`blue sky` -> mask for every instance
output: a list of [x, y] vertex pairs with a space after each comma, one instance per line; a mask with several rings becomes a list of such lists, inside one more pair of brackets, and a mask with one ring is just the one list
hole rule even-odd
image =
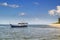
[[7, 24], [12, 23], [12, 24], [20, 22], [24, 20], [25, 21], [29, 23], [30, 24], [47, 24], [57, 21], [57, 16], [50, 16], [48, 11], [54, 9], [56, 9], [57, 6], [60, 6], [60, 0], [0, 0], [0, 24]]

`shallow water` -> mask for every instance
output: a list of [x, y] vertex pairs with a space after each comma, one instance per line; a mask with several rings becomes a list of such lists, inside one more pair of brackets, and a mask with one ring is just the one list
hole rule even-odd
[[12, 27], [8, 25], [4, 26], [2, 26], [4, 25], [0, 26], [0, 40], [60, 40], [60, 28], [55, 28], [45, 25], [31, 25], [27, 27], [23, 28], [10, 28]]

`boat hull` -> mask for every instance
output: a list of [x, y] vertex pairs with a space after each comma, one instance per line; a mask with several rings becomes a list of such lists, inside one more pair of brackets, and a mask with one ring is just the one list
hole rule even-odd
[[19, 25], [21, 26], [17, 25], [9, 25], [13, 28], [23, 27], [27, 27], [27, 25]]

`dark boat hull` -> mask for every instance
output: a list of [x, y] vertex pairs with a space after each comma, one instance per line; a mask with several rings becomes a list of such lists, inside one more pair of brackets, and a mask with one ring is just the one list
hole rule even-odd
[[24, 27], [27, 27], [27, 25], [21, 25], [23, 26], [15, 25], [11, 25], [12, 28]]

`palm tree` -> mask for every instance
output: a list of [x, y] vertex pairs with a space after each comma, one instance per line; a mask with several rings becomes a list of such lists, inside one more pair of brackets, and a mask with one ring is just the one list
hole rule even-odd
[[58, 22], [60, 25], [60, 18], [58, 18]]

